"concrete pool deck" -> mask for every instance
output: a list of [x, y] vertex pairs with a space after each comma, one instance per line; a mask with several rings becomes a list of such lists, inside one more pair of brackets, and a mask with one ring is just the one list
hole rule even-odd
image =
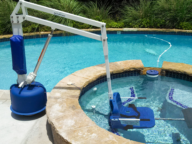
[[53, 139], [51, 131], [51, 127], [47, 121], [47, 117], [45, 113], [45, 111], [36, 115], [30, 117], [22, 116], [15, 115], [15, 114], [11, 112], [10, 107], [11, 103], [9, 90], [0, 90], [0, 144], [53, 144]]

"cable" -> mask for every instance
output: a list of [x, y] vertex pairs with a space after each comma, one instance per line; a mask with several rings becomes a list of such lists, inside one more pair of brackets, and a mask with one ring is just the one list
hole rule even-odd
[[169, 48], [164, 51], [164, 52], [160, 54], [157, 60], [157, 68], [159, 65], [159, 61], [162, 55], [166, 52], [172, 47], [171, 43], [167, 41], [156, 37], [152, 37], [145, 35], [147, 37], [156, 39], [166, 42], [170, 45]]

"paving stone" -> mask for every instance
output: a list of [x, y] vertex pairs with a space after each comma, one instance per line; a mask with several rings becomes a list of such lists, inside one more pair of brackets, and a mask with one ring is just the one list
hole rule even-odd
[[0, 100], [0, 104], [2, 104], [7, 100]]
[[3, 100], [10, 100], [10, 91], [8, 90], [0, 90], [0, 99]]

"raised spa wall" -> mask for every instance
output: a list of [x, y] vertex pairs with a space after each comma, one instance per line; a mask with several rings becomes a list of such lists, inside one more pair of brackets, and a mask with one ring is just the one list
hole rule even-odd
[[[106, 130], [101, 128], [94, 123], [84, 112], [79, 104], [79, 97], [87, 91], [96, 85], [105, 81], [106, 81], [106, 74], [105, 65], [101, 64], [83, 69], [76, 72], [62, 79], [54, 88], [48, 98], [46, 110], [48, 121], [51, 124], [54, 141], [55, 144], [66, 144], [70, 143], [75, 144], [135, 144], [139, 143], [116, 135]], [[192, 81], [192, 66], [186, 64], [180, 63], [176, 63], [168, 62], [164, 61], [162, 68], [145, 68], [141, 60], [128, 60], [118, 62], [110, 63], [110, 70], [112, 79], [116, 78], [123, 77], [138, 75], [144, 75], [148, 69], [154, 69], [158, 70], [160, 75], [161, 75]], [[68, 85], [69, 82], [73, 83], [75, 85]]]

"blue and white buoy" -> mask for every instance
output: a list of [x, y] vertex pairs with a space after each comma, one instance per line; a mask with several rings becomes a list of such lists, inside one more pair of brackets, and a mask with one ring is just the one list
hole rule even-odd
[[155, 78], [158, 77], [159, 72], [156, 70], [148, 70], [146, 73], [147, 76], [151, 78]]

